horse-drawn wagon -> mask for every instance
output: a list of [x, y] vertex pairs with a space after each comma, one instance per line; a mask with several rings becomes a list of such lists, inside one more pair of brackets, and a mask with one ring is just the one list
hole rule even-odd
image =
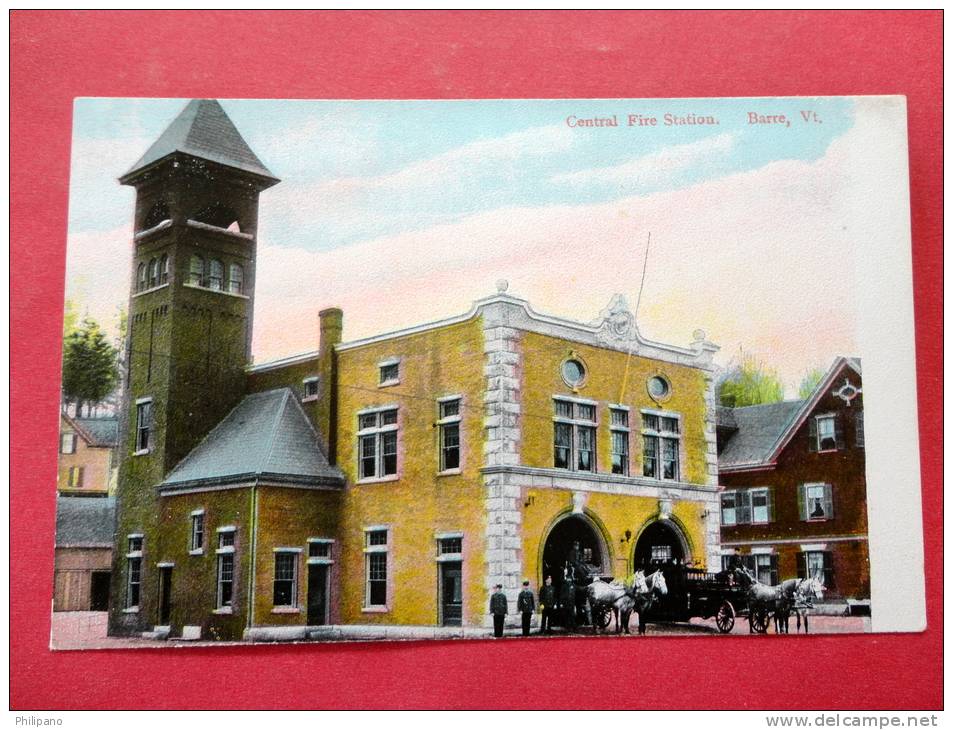
[[[730, 571], [713, 573], [678, 565], [666, 565], [661, 568], [668, 588], [668, 593], [661, 597], [648, 609], [645, 620], [649, 622], [686, 622], [695, 617], [706, 619], [713, 618], [720, 632], [727, 633], [733, 629], [737, 617], [747, 615], [747, 601], [745, 589], [737, 583]], [[766, 629], [767, 623], [766, 616], [763, 621]]]

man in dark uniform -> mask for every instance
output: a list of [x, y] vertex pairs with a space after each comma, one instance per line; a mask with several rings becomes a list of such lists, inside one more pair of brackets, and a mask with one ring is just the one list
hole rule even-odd
[[490, 604], [490, 611], [493, 616], [494, 626], [494, 637], [499, 638], [503, 637], [503, 632], [505, 617], [508, 611], [507, 599], [505, 595], [502, 591], [502, 584], [497, 584], [491, 597]]
[[535, 598], [533, 593], [529, 586], [529, 580], [523, 580], [523, 588], [518, 596], [517, 608], [522, 617], [522, 635], [527, 637], [530, 633], [531, 620], [535, 607]]
[[571, 572], [567, 570], [563, 581], [560, 588], [560, 602], [563, 615], [563, 624], [568, 631], [575, 631], [576, 627], [576, 595], [575, 586], [571, 577]]
[[548, 575], [545, 578], [545, 582], [539, 593], [539, 601], [541, 613], [541, 620], [540, 633], [551, 634], [551, 624], [552, 618], [556, 605], [556, 592], [555, 588], [552, 584], [552, 576]]

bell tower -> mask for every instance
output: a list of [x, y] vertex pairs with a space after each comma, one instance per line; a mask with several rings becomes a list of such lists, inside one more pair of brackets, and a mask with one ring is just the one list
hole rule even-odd
[[[155, 623], [150, 570], [150, 532], [157, 518], [159, 502], [155, 486], [243, 397], [250, 352], [254, 303], [259, 193], [279, 182], [251, 150], [219, 103], [214, 100], [192, 100], [119, 183], [135, 187], [132, 277], [128, 314], [126, 399], [124, 407], [118, 490], [116, 551], [110, 633], [130, 633]], [[144, 534], [140, 611], [130, 611], [127, 586], [118, 580], [127, 551], [127, 535]]]

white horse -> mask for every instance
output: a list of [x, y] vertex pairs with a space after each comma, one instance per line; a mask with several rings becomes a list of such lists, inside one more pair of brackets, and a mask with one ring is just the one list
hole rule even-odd
[[667, 594], [667, 586], [664, 576], [661, 571], [657, 571], [645, 577], [640, 570], [636, 575], [636, 582], [632, 589], [623, 600], [624, 604], [619, 608], [622, 615], [622, 622], [624, 629], [628, 634], [628, 625], [633, 610], [639, 614], [639, 634], [643, 636], [646, 632], [645, 617], [658, 598]]
[[[790, 612], [794, 612], [797, 620], [797, 626], [796, 630], [799, 634], [803, 617], [804, 631], [808, 634], [808, 611], [813, 608], [814, 599], [822, 600], [825, 589], [823, 573], [819, 573], [808, 579], [794, 579], [795, 583], [792, 600], [786, 608], [786, 613], [783, 617], [784, 633], [787, 633], [787, 624]], [[792, 581], [784, 581], [783, 586]]]
[[[630, 596], [630, 592], [647, 591], [644, 575], [640, 570], [633, 578], [631, 588], [621, 581], [615, 581], [608, 583], [601, 581], [595, 581], [587, 587], [588, 607], [591, 621], [597, 634], [601, 626], [600, 618], [610, 612], [615, 619], [617, 633], [622, 631], [624, 625], [620, 621], [620, 612], [624, 612], [628, 608], [629, 612], [634, 599]], [[604, 627], [608, 628], [608, 620]], [[626, 633], [629, 630], [625, 625]]]

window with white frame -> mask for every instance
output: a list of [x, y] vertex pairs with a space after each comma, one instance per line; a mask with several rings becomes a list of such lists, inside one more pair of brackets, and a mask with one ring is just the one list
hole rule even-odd
[[304, 399], [314, 399], [318, 397], [319, 376], [311, 376], [306, 378], [302, 382]]
[[643, 476], [656, 479], [677, 481], [679, 477], [680, 425], [678, 414], [642, 412], [643, 459]]
[[554, 467], [579, 471], [592, 472], [596, 471], [595, 460], [596, 404], [592, 402], [582, 402], [556, 397], [554, 401]]
[[825, 588], [830, 589], [834, 588], [835, 584], [833, 553], [822, 549], [808, 549], [798, 555], [798, 577], [804, 579], [816, 577], [822, 577]]
[[136, 402], [136, 440], [135, 442], [136, 452], [142, 453], [149, 451], [150, 447], [152, 420], [152, 399], [142, 399]]
[[836, 450], [836, 441], [835, 418], [832, 416], [818, 416], [816, 420], [817, 428], [818, 451]]
[[387, 603], [388, 553], [388, 529], [374, 529], [365, 530], [365, 607], [386, 607]]
[[229, 266], [228, 289], [229, 292], [235, 294], [243, 294], [244, 288], [244, 271], [242, 266], [236, 263], [231, 263]]
[[146, 264], [143, 262], [138, 264], [137, 270], [136, 287], [136, 291], [139, 292], [144, 291], [147, 287], [147, 275]]
[[205, 274], [205, 262], [203, 258], [197, 254], [193, 254], [190, 258], [189, 269], [188, 282], [189, 286], [200, 287], [204, 286]]
[[309, 539], [308, 546], [308, 557], [317, 559], [332, 560], [332, 551], [333, 541], [328, 539], [316, 539]]
[[148, 286], [150, 289], [158, 286], [159, 278], [159, 262], [157, 258], [152, 258], [149, 263], [148, 270]]
[[381, 362], [378, 364], [379, 370], [379, 385], [383, 386], [399, 384], [399, 360], [394, 359]]
[[207, 288], [217, 291], [223, 290], [224, 266], [220, 260], [212, 259], [209, 263], [209, 272], [206, 284]]
[[828, 520], [833, 518], [833, 505], [832, 484], [804, 484], [799, 486], [800, 520], [810, 521], [819, 520]]
[[143, 553], [143, 535], [127, 535], [126, 576], [126, 586], [125, 609], [139, 609], [141, 593], [141, 573]]
[[204, 511], [194, 511], [191, 515], [191, 526], [190, 551], [195, 552], [199, 552], [203, 550], [204, 546]]
[[629, 471], [629, 409], [618, 407], [610, 407], [611, 468], [613, 474], [627, 475]]
[[778, 564], [778, 555], [765, 553], [764, 554], [722, 555], [722, 570], [729, 570], [739, 567], [744, 567], [754, 576], [756, 580], [767, 585], [777, 585], [779, 581]]
[[66, 432], [61, 434], [60, 453], [65, 454], [73, 454], [76, 450], [76, 434], [72, 432]]
[[358, 437], [359, 479], [369, 479], [380, 478], [397, 474], [397, 445], [398, 429], [397, 420], [398, 412], [396, 406], [383, 409], [358, 413]]
[[164, 284], [168, 283], [169, 275], [169, 258], [168, 254], [163, 254], [160, 259], [159, 268], [159, 283], [164, 285]]
[[721, 515], [722, 525], [729, 526], [745, 524], [763, 524], [771, 521], [773, 509], [770, 487], [759, 487], [750, 489], [726, 491], [722, 493], [721, 502]]
[[234, 574], [235, 534], [234, 530], [218, 531], [218, 546], [216, 550], [217, 560], [217, 588], [216, 609], [222, 609], [231, 608], [233, 604], [234, 584]]
[[439, 555], [458, 555], [462, 553], [462, 536], [449, 536], [447, 537], [438, 538], [438, 543]]
[[78, 488], [82, 487], [83, 477], [83, 466], [73, 466], [68, 469], [67, 480], [67, 486], [70, 488]]
[[275, 553], [273, 603], [274, 607], [297, 607], [298, 560], [298, 551], [278, 550]]
[[462, 400], [458, 397], [440, 399], [438, 403], [439, 417], [438, 421], [439, 457], [439, 471], [444, 472], [460, 469], [461, 440], [460, 435], [461, 416], [460, 409]]

